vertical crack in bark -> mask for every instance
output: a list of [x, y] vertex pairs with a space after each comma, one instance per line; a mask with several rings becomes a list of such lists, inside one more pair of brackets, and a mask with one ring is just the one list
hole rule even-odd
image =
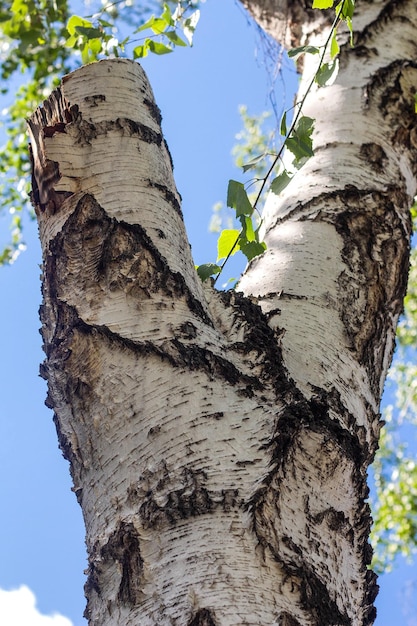
[[[110, 534], [106, 543], [102, 547], [95, 546], [89, 557], [88, 577], [85, 586], [85, 591], [88, 601], [85, 616], [89, 620], [91, 616], [89, 604], [93, 595], [97, 594], [103, 600], [107, 603], [107, 611], [112, 612], [111, 603], [120, 603], [129, 607], [137, 607], [143, 598], [143, 561], [141, 555], [139, 535], [131, 522], [120, 521], [115, 531]], [[118, 590], [116, 597], [112, 598], [108, 595], [111, 589], [110, 580], [117, 581]]]
[[139, 537], [132, 523], [122, 523], [114, 534], [109, 539], [107, 545], [103, 548], [102, 553], [103, 559], [116, 559], [119, 563], [122, 570], [122, 574], [118, 594], [118, 598], [122, 603], [134, 606], [138, 605], [141, 595], [141, 580], [143, 569], [143, 562], [140, 552], [140, 548]]

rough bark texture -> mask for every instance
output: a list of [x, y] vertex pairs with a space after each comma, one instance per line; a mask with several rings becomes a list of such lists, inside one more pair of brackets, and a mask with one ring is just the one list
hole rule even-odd
[[[371, 559], [366, 474], [376, 448], [380, 428], [379, 403], [406, 284], [410, 230], [408, 209], [416, 189], [416, 127], [412, 101], [417, 80], [415, 35], [417, 8], [412, 2], [360, 2], [356, 48], [342, 47], [342, 72], [335, 86], [314, 93], [306, 113], [316, 118], [315, 155], [280, 198], [270, 196], [265, 211], [266, 254], [250, 263], [240, 284], [241, 293], [220, 293], [197, 279], [184, 229], [168, 151], [160, 129], [160, 116], [142, 69], [127, 60], [102, 61], [71, 74], [29, 121], [33, 159], [33, 193], [44, 254], [42, 328], [47, 359], [41, 370], [49, 385], [48, 405], [54, 410], [60, 445], [71, 466], [75, 492], [83, 510], [89, 559], [86, 614], [92, 626], [137, 625], [236, 626], [245, 624], [292, 626], [366, 626], [374, 621], [375, 576], [366, 568]], [[295, 41], [316, 40], [328, 17], [306, 11], [300, 21], [301, 2], [288, 3]], [[282, 18], [276, 2], [250, 2], [254, 12], [269, 29]]]

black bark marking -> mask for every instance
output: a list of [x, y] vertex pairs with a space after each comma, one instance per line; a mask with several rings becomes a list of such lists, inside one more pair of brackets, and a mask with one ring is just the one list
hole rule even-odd
[[379, 144], [373, 143], [366, 143], [361, 145], [360, 152], [361, 157], [368, 163], [372, 165], [376, 172], [382, 172], [387, 164], [388, 159], [386, 154], [383, 148]]
[[[227, 511], [242, 505], [237, 489], [227, 489], [217, 492], [208, 490], [206, 486], [207, 477], [204, 471], [183, 467], [180, 473], [171, 474], [166, 465], [163, 464], [154, 471], [147, 470], [137, 484], [130, 486], [128, 490], [128, 499], [134, 503], [141, 502], [138, 512], [141, 523], [145, 529], [161, 529], [167, 525], [173, 526], [180, 521], [206, 514], [210, 514], [216, 509]], [[163, 500], [164, 504], [157, 504]]]
[[[220, 376], [230, 384], [237, 385], [243, 395], [251, 397], [263, 384], [258, 378], [240, 371], [227, 357], [214, 354], [209, 350], [192, 344], [186, 345], [178, 338], [165, 341], [163, 345], [157, 345], [150, 342], [139, 342], [124, 338], [104, 326], [88, 324], [79, 319], [76, 311], [62, 302], [59, 295], [62, 289], [59, 277], [66, 276], [66, 289], [71, 290], [71, 281], [77, 291], [82, 290], [87, 293], [97, 293], [97, 299], [109, 290], [123, 290], [130, 298], [147, 299], [160, 292], [173, 299], [183, 297], [192, 313], [209, 325], [214, 325], [200, 303], [192, 294], [180, 273], [172, 272], [142, 227], [111, 219], [91, 195], [85, 195], [80, 200], [65, 225], [50, 244], [50, 253], [45, 260], [45, 274], [48, 278], [44, 291], [55, 310], [55, 320], [62, 320], [55, 329], [53, 337], [48, 337], [46, 329], [51, 323], [51, 309], [42, 318], [44, 329], [45, 351], [48, 357], [59, 348], [63, 359], [67, 358], [63, 352], [72, 328], [86, 334], [97, 333], [124, 348], [143, 354], [154, 354], [178, 367], [203, 370], [211, 379]], [[281, 368], [281, 353], [274, 334], [268, 325], [259, 306], [237, 293], [234, 297], [234, 317], [247, 327], [245, 344], [234, 344], [231, 348], [240, 353], [247, 354], [249, 361], [251, 349], [260, 354], [266, 349], [264, 368], [266, 378], [273, 376], [277, 393], [281, 393], [286, 377]], [[195, 332], [190, 321], [181, 331], [188, 333], [188, 341]], [[230, 302], [231, 296], [224, 295], [224, 299]]]
[[[376, 107], [390, 123], [392, 133], [390, 139], [391, 145], [402, 153], [406, 149], [411, 150], [414, 154], [417, 150], [417, 122], [414, 110], [414, 102], [415, 82], [417, 78], [417, 62], [413, 60], [404, 60], [400, 59], [393, 62], [387, 66], [379, 69], [371, 76], [367, 87], [365, 103], [367, 108]], [[411, 158], [410, 163], [415, 175], [417, 172], [416, 159]]]
[[[86, 194], [79, 201], [74, 211], [61, 231], [50, 244], [51, 255], [47, 258], [57, 265], [57, 270], [67, 268], [69, 259], [77, 269], [80, 275], [68, 275], [68, 280], [76, 280], [79, 288], [79, 280], [85, 282], [85, 290], [90, 287], [91, 283], [104, 282], [111, 290], [124, 289], [130, 297], [149, 298], [154, 293], [161, 291], [169, 296], [185, 296], [189, 309], [207, 324], [213, 325], [202, 306], [193, 296], [180, 273], [172, 272], [146, 232], [141, 226], [111, 219], [91, 195]], [[54, 280], [57, 272], [52, 270], [49, 275], [49, 280]]]
[[175, 195], [169, 188], [164, 185], [155, 182], [149, 179], [148, 182], [149, 187], [157, 189], [163, 194], [166, 200], [180, 217], [183, 219], [183, 215], [182, 212], [181, 207]]
[[[408, 200], [400, 190], [392, 189], [383, 194], [372, 193], [369, 211], [348, 210], [336, 216], [334, 221], [337, 232], [341, 235], [344, 245], [342, 254], [348, 270], [339, 276], [339, 285], [341, 300], [339, 311], [357, 360], [365, 366], [374, 389], [379, 389], [379, 374], [385, 354], [385, 344], [380, 338], [387, 337], [392, 327], [392, 317], [400, 314], [408, 280], [409, 248], [408, 233], [404, 233], [404, 226], [399, 216], [400, 211], [406, 216]], [[355, 190], [348, 190], [344, 198], [344, 203], [349, 207], [351, 193], [355, 194]], [[365, 302], [358, 303], [358, 292], [364, 298]], [[353, 282], [352, 276], [357, 277]]]
[[84, 101], [91, 107], [95, 107], [99, 106], [99, 104], [106, 101], [106, 96], [103, 94], [95, 94], [97, 95], [88, 96], [84, 97]]
[[44, 137], [51, 137], [56, 133], [65, 133], [66, 131], [66, 123], [62, 122], [57, 122], [57, 123], [51, 126], [45, 126], [43, 129], [43, 133]]
[[130, 607], [136, 607], [143, 599], [142, 588], [143, 560], [141, 556], [139, 536], [133, 524], [129, 522], [120, 522], [117, 528], [109, 537], [107, 543], [102, 546], [96, 545], [89, 555], [89, 565], [87, 573], [87, 580], [85, 586], [85, 594], [87, 598], [87, 605], [84, 615], [88, 620], [90, 616], [90, 608], [89, 604], [92, 600], [93, 594], [97, 594], [101, 598], [108, 587], [108, 576], [121, 573], [121, 577], [117, 597], [117, 601]]
[[[165, 139], [163, 139], [163, 142], [168, 155], [170, 161], [171, 169], [174, 170], [174, 165], [172, 156], [167, 143]], [[180, 197], [182, 200], [181, 196]]]
[[150, 100], [146, 97], [143, 101], [144, 104], [147, 108], [150, 113], [151, 116], [158, 125], [160, 126], [162, 121], [162, 117], [161, 112], [159, 108], [155, 102]]
[[351, 621], [346, 613], [341, 613], [336, 603], [330, 597], [326, 587], [313, 572], [309, 571], [308, 568], [298, 568], [296, 574], [301, 580], [300, 590], [301, 592], [301, 606], [305, 609], [313, 616], [317, 625], [324, 626], [333, 626], [336, 624], [339, 626], [351, 626]]
[[355, 41], [355, 47], [348, 50], [342, 45], [340, 63], [342, 69], [346, 68], [346, 60], [348, 54], [353, 55], [361, 59], [365, 62], [378, 56], [378, 51], [376, 47], [369, 47], [363, 44], [357, 45]]
[[194, 324], [191, 322], [187, 321], [180, 325], [178, 329], [178, 336], [187, 339], [195, 339], [197, 336], [198, 331]]
[[162, 134], [139, 122], [126, 118], [118, 118], [114, 121], [105, 121], [100, 124], [95, 125], [98, 134], [103, 134], [114, 131], [123, 131], [123, 133], [129, 136], [137, 137], [147, 143], [153, 143], [159, 146], [162, 144], [163, 140]]
[[[287, 462], [287, 458], [298, 432], [307, 428], [314, 432], [327, 433], [330, 438], [336, 441], [343, 450], [348, 458], [352, 459], [356, 466], [360, 467], [371, 460], [368, 450], [363, 448], [366, 442], [362, 442], [362, 431], [357, 427], [355, 418], [344, 407], [340, 399], [339, 393], [334, 389], [327, 392], [323, 390], [315, 389], [316, 394], [308, 402], [300, 392], [293, 392], [292, 397], [287, 398], [288, 406], [281, 412], [276, 424], [274, 434], [271, 440], [267, 445], [271, 450], [272, 460], [276, 463], [283, 465]], [[331, 408], [340, 418], [340, 422], [330, 418], [328, 413]], [[267, 484], [269, 479], [265, 479]]]
[[371, 569], [366, 572], [366, 595], [365, 602], [366, 600], [365, 621], [364, 626], [371, 626], [375, 621], [377, 612], [374, 606], [374, 602], [378, 594], [379, 590], [379, 586], [377, 583], [377, 575]]
[[187, 626], [217, 626], [217, 622], [215, 621], [215, 617], [213, 612], [205, 608], [198, 610], [195, 614], [187, 624]]
[[[186, 345], [182, 343], [177, 339], [173, 339], [170, 344], [174, 349], [174, 358], [176, 365], [189, 370], [194, 370], [196, 369], [206, 371], [210, 378], [220, 377], [233, 385], [239, 385], [242, 394], [248, 397], [253, 397], [253, 389], [260, 389], [262, 385], [256, 376], [249, 376], [241, 372], [235, 365], [225, 358], [214, 354], [209, 350], [196, 345]], [[165, 347], [168, 348], [168, 343]]]
[[102, 557], [118, 561], [122, 569], [122, 576], [118, 593], [118, 599], [124, 604], [135, 606], [139, 601], [141, 594], [141, 579], [143, 568], [143, 561], [141, 557], [140, 550], [139, 537], [132, 523], [121, 523], [118, 529], [111, 536], [108, 543], [102, 548]]
[[[322, 428], [329, 433], [343, 450], [348, 458], [352, 459], [356, 467], [359, 468], [372, 462], [374, 455], [374, 451], [370, 451], [366, 439], [365, 433], [363, 427], [358, 426], [355, 416], [346, 409], [343, 404], [339, 393], [334, 387], [328, 391], [322, 389], [314, 388], [315, 395], [310, 399], [309, 404], [313, 418], [311, 425], [312, 430], [321, 431]], [[367, 416], [369, 420], [379, 422], [380, 414], [374, 412], [372, 408], [368, 405], [368, 412]], [[338, 422], [330, 418], [329, 413], [331, 409], [338, 417]]]
[[279, 617], [278, 620], [278, 626], [301, 626], [300, 622], [294, 617], [288, 613], [286, 612], [282, 612]]
[[[342, 256], [347, 268], [339, 277], [339, 307], [340, 317], [345, 326], [346, 336], [358, 362], [365, 366], [374, 389], [379, 393], [379, 378], [385, 353], [385, 341], [380, 340], [393, 333], [392, 319], [401, 313], [408, 277], [411, 224], [409, 207], [410, 199], [403, 188], [392, 186], [383, 191], [372, 189], [361, 190], [352, 185], [346, 185], [343, 191], [321, 194], [309, 202], [297, 205], [289, 215], [276, 221], [274, 227], [291, 219], [309, 220], [313, 208], [320, 208], [317, 219], [332, 224], [343, 240]], [[334, 206], [346, 207], [344, 211], [335, 213]], [[358, 300], [359, 294], [363, 300]]]
[[281, 401], [285, 394], [292, 389], [293, 384], [283, 363], [282, 352], [280, 345], [280, 332], [272, 329], [268, 322], [268, 318], [259, 305], [251, 299], [238, 292], [228, 291], [218, 293], [225, 305], [230, 311], [233, 329], [242, 327], [244, 331], [242, 342], [230, 344], [234, 351], [240, 354], [243, 359], [248, 361], [251, 371], [253, 367], [253, 354], [260, 358], [261, 373], [255, 388], [259, 388], [261, 382], [272, 386], [277, 398]]

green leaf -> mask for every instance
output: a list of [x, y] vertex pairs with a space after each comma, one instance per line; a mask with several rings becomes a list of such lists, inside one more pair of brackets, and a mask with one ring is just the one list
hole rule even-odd
[[197, 273], [200, 278], [203, 282], [212, 276], [219, 274], [221, 270], [221, 267], [213, 263], [206, 263], [208, 264], [203, 264], [196, 267]]
[[291, 49], [288, 52], [288, 56], [295, 59], [296, 58], [300, 55], [304, 53], [314, 54], [318, 54], [321, 50], [317, 47], [309, 45], [305, 45], [307, 46], [303, 46]]
[[93, 39], [89, 40], [87, 46], [90, 53], [90, 58], [93, 59], [97, 59], [97, 58], [100, 53], [102, 48], [102, 44], [100, 39], [94, 38], [96, 39]]
[[73, 48], [77, 45], [78, 41], [78, 37], [74, 36], [76, 35], [71, 35], [65, 42], [65, 47], [69, 48]]
[[350, 32], [350, 46], [353, 47], [354, 47], [353, 34], [353, 26], [352, 21], [350, 17], [347, 17], [346, 20], [345, 19], [347, 25]]
[[81, 57], [83, 64], [90, 63], [96, 61], [102, 49], [102, 43], [101, 39], [95, 38], [91, 39], [84, 39], [82, 43], [79, 47], [81, 53]]
[[243, 253], [246, 257], [248, 261], [249, 261], [258, 256], [262, 254], [266, 249], [266, 244], [263, 242], [251, 241], [243, 245], [241, 245], [241, 249]]
[[139, 58], [144, 58], [148, 55], [150, 39], [147, 38], [144, 43], [143, 45], [138, 46], [133, 49], [133, 57], [134, 59]]
[[240, 218], [241, 220], [243, 231], [243, 236], [246, 240], [247, 242], [256, 241], [257, 237], [255, 232], [253, 226], [252, 218], [249, 216], [243, 216]]
[[286, 170], [285, 170], [280, 174], [273, 180], [271, 184], [270, 189], [274, 194], [278, 195], [282, 192], [292, 179], [288, 174]]
[[161, 17], [170, 25], [173, 26], [174, 24], [173, 16], [172, 15], [171, 10], [168, 4], [164, 3], [163, 8], [163, 12]]
[[314, 127], [315, 120], [313, 118], [306, 116], [302, 116], [299, 120], [296, 127], [295, 132], [302, 138], [306, 137], [310, 137], [313, 131]]
[[305, 158], [310, 158], [314, 153], [311, 146], [311, 139], [309, 143], [302, 141], [299, 137], [295, 136], [294, 137], [288, 138], [285, 143], [286, 146], [294, 156], [296, 162], [300, 161]]
[[87, 44], [85, 44], [80, 47], [82, 63], [85, 64], [89, 63], [91, 59], [90, 58], [90, 54], [89, 49]]
[[115, 25], [103, 19], [99, 18], [97, 20], [103, 28], [113, 28], [114, 26]]
[[161, 34], [165, 32], [166, 30], [170, 25], [171, 24], [162, 18], [155, 18], [153, 23], [150, 28], [151, 28], [152, 32], [156, 34]]
[[321, 87], [323, 87], [330, 83], [330, 81], [336, 77], [338, 72], [339, 64], [338, 59], [336, 59], [330, 63], [323, 63], [320, 67], [316, 74], [315, 79], [316, 83]]
[[171, 30], [173, 31], [167, 31], [163, 34], [175, 45], [177, 45], [185, 47], [187, 46], [187, 44], [184, 40], [180, 38], [176, 32], [177, 31]]
[[240, 231], [236, 229], [225, 229], [222, 230], [218, 239], [217, 246], [217, 262], [221, 259], [225, 258], [234, 254], [238, 251], [240, 247], [238, 242], [240, 235]]
[[151, 18], [150, 18], [135, 30], [134, 33], [135, 34], [142, 31], [147, 29], [150, 28], [151, 24], [153, 24], [154, 20], [155, 20], [155, 16], [151, 16]]
[[162, 55], [165, 54], [170, 53], [174, 50], [172, 48], [167, 46], [164, 44], [150, 40], [148, 46], [150, 51], [158, 55]]
[[333, 59], [338, 55], [340, 51], [340, 47], [337, 40], [337, 29], [335, 28], [332, 35], [330, 46], [330, 50], [331, 58]]
[[334, 4], [334, 0], [313, 0], [312, 8], [323, 9], [331, 8]]
[[101, 38], [103, 34], [103, 33], [100, 29], [92, 27], [78, 26], [76, 26], [75, 29], [76, 34], [77, 34], [88, 40], [92, 39]]
[[285, 137], [287, 134], [287, 128], [286, 119], [287, 111], [284, 111], [283, 115], [281, 119], [280, 126], [280, 134]]
[[162, 17], [158, 17], [152, 16], [143, 24], [134, 31], [135, 33], [150, 29], [156, 34], [160, 34], [164, 32], [170, 25], [169, 20], [168, 22]]
[[229, 180], [228, 188], [227, 193], [227, 205], [231, 208], [235, 209], [237, 217], [244, 215], [252, 215], [253, 209], [246, 192], [242, 183], [233, 180]]
[[295, 158], [294, 164], [302, 162], [314, 155], [311, 137], [314, 125], [314, 119], [303, 115], [298, 122], [290, 137], [285, 140], [286, 147], [291, 151]]
[[352, 19], [354, 12], [355, 4], [355, 0], [341, 0], [337, 6], [335, 10], [337, 15], [341, 14], [340, 15], [341, 18], [347, 20], [347, 18]]
[[414, 96], [414, 105], [415, 113], [417, 113], [417, 92]]
[[29, 8], [28, 3], [23, 0], [14, 0], [10, 8], [11, 12], [16, 16], [22, 16], [22, 17], [28, 14], [29, 12]]
[[262, 154], [255, 157], [250, 161], [242, 166], [243, 172], [245, 172], [257, 166], [259, 162], [260, 161], [265, 158], [265, 154]]
[[67, 30], [70, 35], [75, 35], [77, 31], [77, 27], [92, 28], [94, 27], [92, 22], [88, 21], [81, 17], [74, 14], [68, 21], [66, 26]]

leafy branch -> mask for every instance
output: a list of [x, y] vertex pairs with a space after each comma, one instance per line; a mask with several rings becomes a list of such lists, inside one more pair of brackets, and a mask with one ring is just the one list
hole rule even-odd
[[[236, 219], [240, 222], [240, 229], [224, 229], [220, 234], [217, 246], [217, 262], [200, 265], [196, 269], [202, 281], [215, 276], [213, 285], [217, 281], [230, 257], [240, 250], [249, 261], [266, 251], [266, 244], [260, 240], [259, 232], [262, 222], [256, 227], [253, 223], [253, 217], [266, 185], [277, 165], [281, 164], [281, 170], [271, 183], [270, 191], [278, 196], [291, 181], [295, 173], [289, 171], [283, 164], [283, 154], [285, 149], [292, 153], [294, 158], [292, 164], [297, 172], [313, 154], [312, 135], [314, 128], [314, 119], [302, 115], [303, 106], [314, 84], [324, 87], [333, 81], [338, 71], [338, 56], [340, 49], [337, 39], [337, 31], [341, 22], [345, 21], [350, 32], [351, 44], [353, 35], [352, 20], [354, 9], [354, 0], [341, 0], [335, 8], [335, 16], [328, 38], [322, 47], [307, 45], [290, 50], [288, 54], [290, 58], [296, 58], [302, 54], [320, 54], [318, 67], [301, 100], [295, 105], [296, 109], [291, 125], [287, 127], [287, 111], [285, 111], [280, 123], [280, 133], [284, 138], [280, 149], [274, 158], [266, 174], [261, 180], [260, 188], [253, 204], [249, 200], [244, 184], [233, 180], [229, 181], [227, 193], [227, 206], [234, 210]], [[333, 7], [334, 0], [313, 0], [313, 8], [324, 9]], [[244, 173], [255, 166], [266, 156], [262, 154], [243, 166]], [[330, 47], [330, 61], [325, 63], [325, 59]]]
[[[189, 1], [185, 5], [179, 0], [173, 13], [168, 3], [164, 3], [162, 14], [158, 16], [153, 15], [135, 30], [133, 34], [150, 32], [147, 36], [135, 40], [129, 36], [120, 41], [114, 35], [114, 23], [99, 17], [89, 20], [74, 14], [67, 23], [68, 38], [65, 45], [69, 48], [75, 49], [80, 51], [83, 64], [94, 61], [101, 55], [108, 56], [112, 54], [117, 57], [125, 52], [125, 46], [141, 41], [140, 45], [134, 46], [132, 55], [134, 59], [146, 57], [149, 52], [160, 55], [172, 52], [176, 46], [184, 47], [192, 46], [194, 34], [201, 12], [197, 9], [190, 13], [189, 9], [193, 9], [193, 3]], [[177, 33], [181, 28], [182, 36]]]

